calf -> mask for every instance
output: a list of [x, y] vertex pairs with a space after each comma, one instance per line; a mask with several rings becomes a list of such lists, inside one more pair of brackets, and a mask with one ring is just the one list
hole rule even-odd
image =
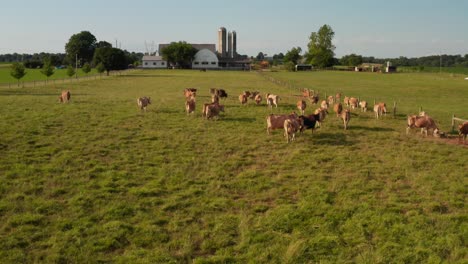
[[347, 127], [351, 117], [349, 109], [344, 110], [341, 114], [341, 119], [343, 120], [344, 126], [344, 130], [347, 130]]
[[59, 97], [59, 102], [64, 103], [65, 103], [69, 102], [71, 95], [69, 91], [62, 91], [60, 96]]
[[271, 109], [274, 104], [277, 109], [278, 102], [279, 100], [279, 96], [277, 95], [267, 93], [266, 95], [267, 103]]
[[206, 108], [206, 119], [211, 119], [211, 118], [219, 116], [220, 111], [221, 112], [224, 112], [224, 105], [214, 104], [209, 104]]
[[361, 112], [367, 112], [367, 102], [365, 101], [360, 101], [359, 103], [361, 110]]
[[262, 96], [259, 94], [258, 93], [255, 97], [255, 99], [254, 99], [257, 105], [259, 105], [260, 104], [262, 100]]
[[304, 113], [306, 106], [306, 102], [303, 100], [299, 100], [296, 105], [298, 106], [296, 107], [300, 110], [298, 111], [301, 111], [301, 115], [304, 115]]
[[195, 111], [195, 97], [191, 96], [193, 97], [188, 98], [185, 103], [185, 107], [187, 114], [188, 115], [193, 112]]
[[272, 130], [284, 128], [284, 121], [287, 119], [297, 119], [298, 117], [296, 113], [294, 112], [288, 115], [285, 114], [281, 115], [276, 115], [272, 114], [268, 115], [266, 119], [267, 123], [267, 133], [270, 134]]
[[339, 102], [335, 104], [334, 107], [334, 112], [336, 113], [337, 117], [341, 117], [340, 116], [343, 110], [343, 107], [341, 103]]
[[301, 127], [299, 119], [291, 118], [289, 118], [284, 121], [284, 136], [286, 137], [288, 144], [290, 141], [294, 141], [295, 137], [295, 133], [300, 130]]
[[141, 110], [144, 110], [146, 113], [146, 109], [149, 104], [151, 104], [151, 100], [150, 97], [142, 97], [137, 99], [137, 103]]
[[407, 117], [407, 125], [406, 134], [408, 134], [410, 129], [413, 128], [421, 128], [421, 134], [425, 133], [426, 137], [428, 134], [428, 130], [433, 130], [433, 136], [439, 137], [444, 134], [440, 132], [439, 129], [432, 118], [428, 116], [423, 116], [411, 115]]
[[459, 140], [461, 143], [462, 136], [463, 138], [463, 144], [465, 144], [468, 132], [468, 122], [464, 122], [464, 123], [459, 125], [458, 127], [459, 133]]
[[244, 94], [239, 95], [239, 100], [242, 105], [246, 104], [247, 102], [247, 98], [248, 98], [247, 94], [243, 93]]

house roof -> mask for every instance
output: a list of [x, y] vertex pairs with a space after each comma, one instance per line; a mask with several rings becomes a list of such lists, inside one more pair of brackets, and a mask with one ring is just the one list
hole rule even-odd
[[[188, 43], [193, 47], [198, 50], [207, 49], [213, 52], [214, 53], [216, 53], [216, 45], [214, 44], [198, 44]], [[159, 47], [158, 51], [160, 52], [166, 47], [170, 45], [171, 44], [159, 44]]]
[[144, 61], [163, 61], [163, 60], [162, 56], [156, 56], [144, 55], [142, 59]]

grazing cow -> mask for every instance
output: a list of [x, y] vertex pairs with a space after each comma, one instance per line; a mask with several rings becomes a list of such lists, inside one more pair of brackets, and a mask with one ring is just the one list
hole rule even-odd
[[274, 104], [277, 109], [278, 102], [279, 100], [279, 96], [277, 95], [267, 93], [266, 95], [267, 103], [271, 109]]
[[441, 132], [440, 133], [439, 129], [432, 118], [428, 116], [423, 116], [411, 115], [407, 117], [407, 125], [406, 134], [408, 134], [410, 129], [413, 128], [421, 128], [421, 134], [425, 133], [426, 137], [428, 134], [428, 130], [433, 130], [433, 136], [439, 137], [445, 134]]
[[262, 96], [259, 94], [258, 93], [255, 97], [255, 101], [258, 106], [260, 104], [262, 100]]
[[150, 97], [142, 97], [137, 99], [137, 103], [141, 110], [144, 110], [146, 113], [146, 109], [149, 104], [151, 104], [151, 100]]
[[365, 101], [360, 101], [359, 103], [361, 110], [361, 112], [367, 112], [367, 102]]
[[329, 105], [327, 101], [323, 100], [321, 103], [320, 108], [327, 110], [328, 110]]
[[347, 96], [344, 97], [344, 101], [343, 101], [345, 106], [348, 107], [350, 106], [350, 101], [349, 103], [350, 98]]
[[280, 115], [276, 115], [272, 114], [268, 115], [266, 119], [267, 123], [267, 132], [270, 136], [272, 130], [285, 128], [284, 127], [284, 121], [287, 119], [297, 119], [298, 117], [298, 115], [294, 112], [288, 115], [286, 114]]
[[184, 96], [187, 98], [191, 97], [191, 96], [195, 97], [196, 95], [197, 89], [193, 88], [188, 88], [184, 89]]
[[334, 97], [330, 95], [329, 97], [328, 95], [327, 101], [329, 105], [333, 105], [335, 101]]
[[244, 92], [243, 94], [239, 95], [239, 100], [242, 105], [246, 104], [247, 102], [247, 98], [248, 98], [246, 94]]
[[315, 110], [314, 115], [318, 115], [319, 118], [316, 120], [319, 128], [320, 126], [321, 128], [321, 124], [324, 120], [328, 112], [327, 110], [322, 108], [319, 108]]
[[295, 140], [295, 133], [300, 130], [301, 126], [300, 123], [300, 119], [290, 118], [289, 118], [284, 121], [284, 135], [286, 138], [288, 143]]
[[195, 97], [191, 96], [193, 97], [188, 98], [185, 103], [185, 106], [187, 114], [188, 115], [193, 112], [195, 111]]
[[209, 104], [206, 108], [206, 119], [210, 119], [214, 117], [218, 117], [220, 112], [224, 112], [224, 105], [214, 104]]
[[349, 105], [353, 110], [358, 107], [358, 99], [353, 97], [352, 96], [349, 100]]
[[60, 96], [59, 97], [59, 102], [64, 103], [65, 103], [69, 102], [71, 95], [72, 94], [68, 91], [62, 91]]
[[468, 122], [464, 122], [464, 123], [459, 125], [458, 127], [459, 133], [459, 141], [460, 143], [463, 136], [463, 144], [465, 144], [468, 132]]
[[306, 106], [306, 102], [303, 100], [299, 100], [297, 103], [297, 107], [299, 110], [300, 112], [301, 110], [301, 115], [304, 115], [304, 113]]
[[336, 113], [337, 117], [341, 117], [340, 116], [343, 110], [343, 107], [341, 103], [339, 102], [335, 104], [334, 107], [334, 112]]
[[219, 96], [216, 94], [212, 94], [211, 98], [211, 102], [214, 103], [219, 103]]
[[347, 109], [343, 111], [341, 115], [341, 119], [343, 120], [344, 126], [344, 130], [347, 130], [348, 124], [350, 120], [351, 117], [349, 109]]

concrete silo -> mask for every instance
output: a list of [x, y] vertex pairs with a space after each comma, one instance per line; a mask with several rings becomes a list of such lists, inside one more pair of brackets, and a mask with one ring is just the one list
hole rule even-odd
[[232, 35], [231, 38], [231, 43], [232, 41], [231, 45], [232, 49], [230, 55], [231, 58], [236, 58], [237, 56], [237, 44], [236, 31], [232, 31], [231, 34]]
[[217, 51], [221, 56], [222, 57], [226, 57], [226, 28], [222, 27], [218, 29], [218, 46]]
[[228, 35], [228, 40], [227, 42], [228, 46], [227, 53], [227, 57], [231, 58], [233, 57], [232, 54], [233, 48], [232, 43], [233, 45], [232, 38], [232, 34], [229, 30]]

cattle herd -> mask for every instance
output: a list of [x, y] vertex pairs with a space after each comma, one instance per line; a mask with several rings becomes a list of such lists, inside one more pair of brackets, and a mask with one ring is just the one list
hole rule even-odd
[[[338, 93], [334, 96], [329, 96], [319, 104], [319, 94], [309, 89], [302, 89], [302, 99], [297, 101], [296, 106], [302, 115], [298, 115], [294, 112], [290, 114], [271, 114], [266, 117], [267, 129], [269, 135], [273, 129], [284, 129], [284, 136], [288, 142], [294, 141], [296, 133], [309, 129], [313, 131], [316, 127], [320, 127], [328, 113], [328, 109], [333, 105], [333, 111], [337, 114], [335, 115], [343, 121], [343, 128], [347, 131], [349, 122], [351, 118], [351, 110], [360, 108], [361, 112], [366, 112], [368, 107], [367, 102], [359, 100], [359, 98], [345, 96], [342, 105], [341, 100], [341, 93]], [[417, 128], [421, 129], [421, 134], [428, 135], [428, 131], [432, 131], [432, 135], [436, 137], [444, 137], [445, 133], [440, 131], [434, 120], [426, 112], [422, 112], [417, 115], [411, 115], [407, 116], [407, 123], [406, 134], [408, 134], [411, 128]], [[229, 94], [223, 89], [210, 88], [211, 102], [202, 104], [202, 117], [208, 119], [219, 118], [220, 112], [224, 112], [224, 105], [220, 105], [220, 98], [227, 98]], [[185, 104], [185, 109], [188, 116], [195, 112], [197, 88], [184, 88]], [[263, 99], [259, 91], [252, 92], [248, 91], [244, 91], [238, 97], [241, 105], [246, 105], [249, 99], [254, 100], [257, 105], [261, 104]], [[377, 102], [373, 107], [375, 118], [379, 119], [382, 115], [386, 115], [387, 111], [385, 102]], [[271, 110], [273, 106], [277, 109], [280, 97], [266, 92], [265, 99], [268, 106]], [[468, 133], [468, 122], [464, 122], [458, 126], [459, 134], [459, 140], [466, 144], [466, 140]], [[151, 97], [141, 97], [137, 99], [137, 105], [144, 112], [151, 103]], [[59, 97], [59, 102], [66, 103], [70, 101], [71, 95], [70, 91], [63, 91]], [[307, 104], [306, 100], [312, 105], [316, 104], [319, 107], [310, 115], [304, 115]]]

